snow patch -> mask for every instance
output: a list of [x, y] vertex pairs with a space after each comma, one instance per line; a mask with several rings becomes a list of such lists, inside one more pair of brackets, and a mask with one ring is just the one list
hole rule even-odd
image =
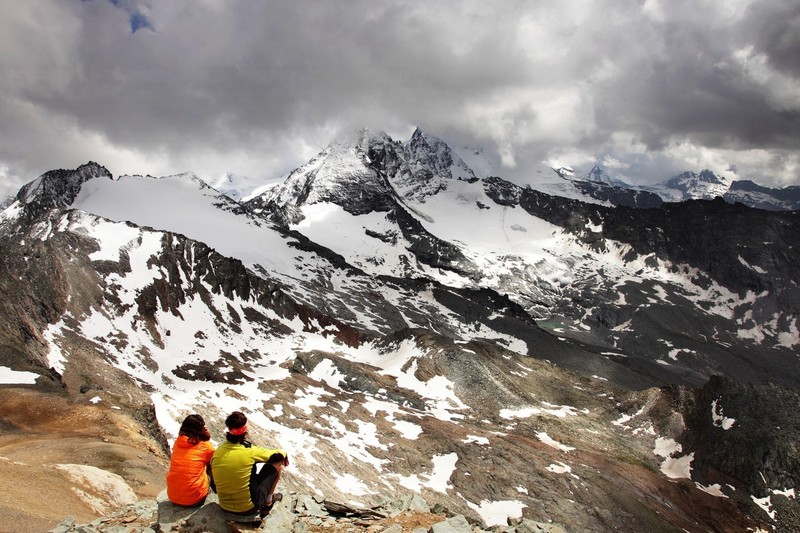
[[553, 439], [545, 432], [539, 432], [535, 435], [540, 441], [549, 446], [562, 451], [567, 452], [575, 450], [577, 448], [563, 444]]
[[507, 525], [509, 518], [520, 518], [522, 515], [522, 511], [527, 505], [519, 501], [513, 500], [504, 500], [498, 501], [482, 500], [479, 505], [465, 500], [467, 505], [479, 514], [487, 527]]
[[740, 256], [738, 256], [738, 259], [741, 264], [747, 268], [748, 268], [760, 274], [767, 274], [767, 271], [760, 267], [751, 265], [744, 259]]
[[567, 473], [571, 473], [571, 467], [564, 463], [559, 462], [555, 463], [549, 465], [546, 469], [551, 472], [561, 474]]
[[16, 371], [4, 366], [0, 366], [0, 384], [34, 384], [39, 375], [33, 372], [21, 371]]
[[324, 359], [315, 367], [313, 371], [308, 374], [308, 377], [314, 380], [323, 382], [333, 388], [339, 388], [339, 383], [344, 380], [345, 380], [346, 376], [340, 372], [331, 359]]
[[682, 451], [682, 445], [671, 438], [659, 437], [655, 440], [655, 446], [653, 453], [658, 456], [665, 458]]
[[694, 451], [690, 455], [675, 458], [669, 457], [662, 463], [661, 470], [666, 476], [672, 479], [678, 479], [682, 478], [691, 479], [691, 463], [694, 457]]
[[141, 231], [140, 229], [120, 222], [113, 222], [97, 219], [95, 223], [82, 226], [87, 228], [90, 236], [97, 240], [101, 250], [89, 254], [89, 258], [94, 261], [104, 260], [115, 261], [119, 261], [121, 249], [127, 246], [139, 238]]
[[658, 437], [655, 442], [653, 453], [658, 456], [665, 458], [661, 466], [661, 471], [668, 477], [672, 479], [686, 478], [691, 480], [691, 463], [694, 457], [694, 453], [684, 456], [674, 457], [674, 455], [681, 452], [682, 448], [681, 444], [670, 438]]
[[560, 418], [564, 418], [568, 416], [575, 416], [579, 413], [575, 407], [566, 405], [557, 405], [546, 402], [541, 402], [545, 407], [541, 408], [537, 407], [530, 407], [513, 410], [511, 409], [501, 409], [499, 413], [501, 417], [506, 419], [521, 418], [527, 418], [538, 415], [546, 414]]
[[724, 430], [728, 430], [732, 428], [735, 423], [735, 419], [723, 416], [723, 411], [722, 407], [719, 403], [720, 399], [717, 399], [712, 402], [711, 407], [712, 411], [711, 411], [713, 423], [714, 427], [720, 427]]
[[728, 498], [728, 496], [723, 493], [721, 485], [717, 483], [709, 486], [703, 486], [702, 484], [695, 482], [696, 487], [705, 492], [714, 496], [724, 498]]
[[772, 508], [771, 496], [769, 495], [763, 498], [758, 498], [751, 494], [751, 498], [755, 504], [759, 506], [770, 518], [770, 519], [775, 520], [777, 511]]
[[777, 489], [773, 489], [771, 490], [772, 494], [776, 495], [780, 495], [786, 497], [790, 499], [795, 499], [795, 490], [794, 488], [790, 488], [788, 489], [779, 490]]
[[778, 335], [778, 342], [783, 346], [787, 348], [792, 348], [800, 343], [800, 331], [798, 328], [798, 321], [794, 319], [794, 321], [790, 323], [788, 327], [789, 331], [785, 332], [780, 332]]
[[347, 474], [336, 476], [335, 486], [344, 493], [354, 496], [361, 496], [374, 493], [360, 480], [349, 473]]
[[455, 466], [458, 460], [458, 455], [455, 452], [448, 454], [432, 456], [433, 468], [431, 474], [417, 474], [409, 476], [404, 476], [395, 474], [391, 477], [396, 477], [401, 485], [415, 492], [420, 492], [422, 488], [426, 487], [439, 492], [446, 494], [447, 489], [453, 487], [449, 482], [451, 475], [455, 470]]

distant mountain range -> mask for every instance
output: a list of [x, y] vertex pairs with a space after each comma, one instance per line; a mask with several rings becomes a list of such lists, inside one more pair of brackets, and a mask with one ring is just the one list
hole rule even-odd
[[[254, 440], [290, 449], [293, 460], [285, 480], [287, 487], [369, 507], [376, 500], [410, 490], [496, 531], [514, 516], [561, 524], [571, 531], [732, 531], [800, 527], [800, 509], [792, 491], [800, 482], [798, 395], [800, 382], [800, 220], [795, 212], [757, 209], [722, 199], [738, 190], [769, 203], [781, 195], [741, 181], [730, 185], [710, 172], [686, 173], [650, 189], [627, 187], [597, 167], [585, 178], [560, 168], [542, 191], [487, 174], [474, 151], [463, 157], [441, 140], [418, 129], [406, 142], [366, 129], [335, 142], [278, 182], [262, 183], [231, 175], [212, 186], [190, 173], [166, 177], [114, 176], [98, 163], [48, 172], [24, 186], [0, 216], [0, 375], [13, 387], [13, 376], [39, 376], [27, 387], [105, 409], [136, 413], [142, 430], [166, 446], [186, 413], [203, 412], [217, 442], [222, 437], [224, 415], [235, 409], [247, 411]], [[125, 478], [134, 466], [102, 463]]]
[[707, 169], [697, 173], [688, 171], [653, 186], [632, 186], [617, 178], [611, 176], [599, 166], [594, 166], [586, 176], [579, 176], [569, 167], [561, 167], [552, 169], [562, 178], [572, 183], [575, 189], [587, 197], [617, 205], [632, 207], [657, 207], [663, 202], [677, 202], [702, 199], [709, 200], [719, 197], [730, 203], [740, 203], [754, 208], [777, 211], [792, 211], [800, 209], [800, 186], [791, 186], [780, 189], [764, 187], [748, 180], [730, 180]]

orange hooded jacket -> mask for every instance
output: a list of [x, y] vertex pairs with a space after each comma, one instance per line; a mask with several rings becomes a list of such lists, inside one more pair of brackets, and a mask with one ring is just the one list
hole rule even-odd
[[174, 444], [168, 473], [166, 477], [167, 485], [167, 494], [170, 501], [175, 504], [185, 506], [191, 506], [197, 504], [207, 496], [209, 489], [209, 480], [205, 470], [214, 453], [214, 446], [209, 441], [201, 441], [196, 444], [191, 444], [185, 435], [179, 435]]

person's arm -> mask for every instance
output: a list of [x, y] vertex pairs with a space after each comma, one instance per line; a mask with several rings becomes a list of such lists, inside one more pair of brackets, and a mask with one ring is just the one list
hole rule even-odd
[[281, 451], [274, 453], [267, 462], [271, 464], [281, 463], [284, 467], [289, 465], [288, 454], [287, 454], [281, 450]]
[[284, 450], [276, 449], [270, 449], [254, 446], [250, 448], [253, 459], [257, 462], [276, 463], [282, 463], [286, 466], [288, 466], [288, 455]]

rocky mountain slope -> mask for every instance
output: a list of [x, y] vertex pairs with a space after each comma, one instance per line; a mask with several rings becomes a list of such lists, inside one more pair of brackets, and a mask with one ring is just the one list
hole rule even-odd
[[[288, 448], [294, 459], [285, 479], [286, 489], [319, 494], [356, 505], [409, 490], [489, 528], [515, 518], [563, 524], [567, 530], [732, 531], [797, 524], [797, 426], [792, 408], [798, 386], [798, 222], [795, 213], [772, 213], [714, 201], [692, 201], [647, 209], [615, 208], [552, 196], [493, 177], [480, 177], [443, 142], [418, 131], [405, 143], [368, 131], [335, 143], [275, 186], [239, 202], [188, 174], [163, 178], [112, 175], [98, 164], [48, 173], [26, 186], [0, 217], [0, 371], [9, 395], [25, 388], [64, 398], [81, 406], [133, 414], [155, 457], [163, 457], [185, 414], [203, 412], [218, 442], [225, 414], [234, 409], [247, 411], [255, 441]], [[94, 464], [131, 482], [127, 464]], [[0, 420], [11, 425], [10, 410]]]

